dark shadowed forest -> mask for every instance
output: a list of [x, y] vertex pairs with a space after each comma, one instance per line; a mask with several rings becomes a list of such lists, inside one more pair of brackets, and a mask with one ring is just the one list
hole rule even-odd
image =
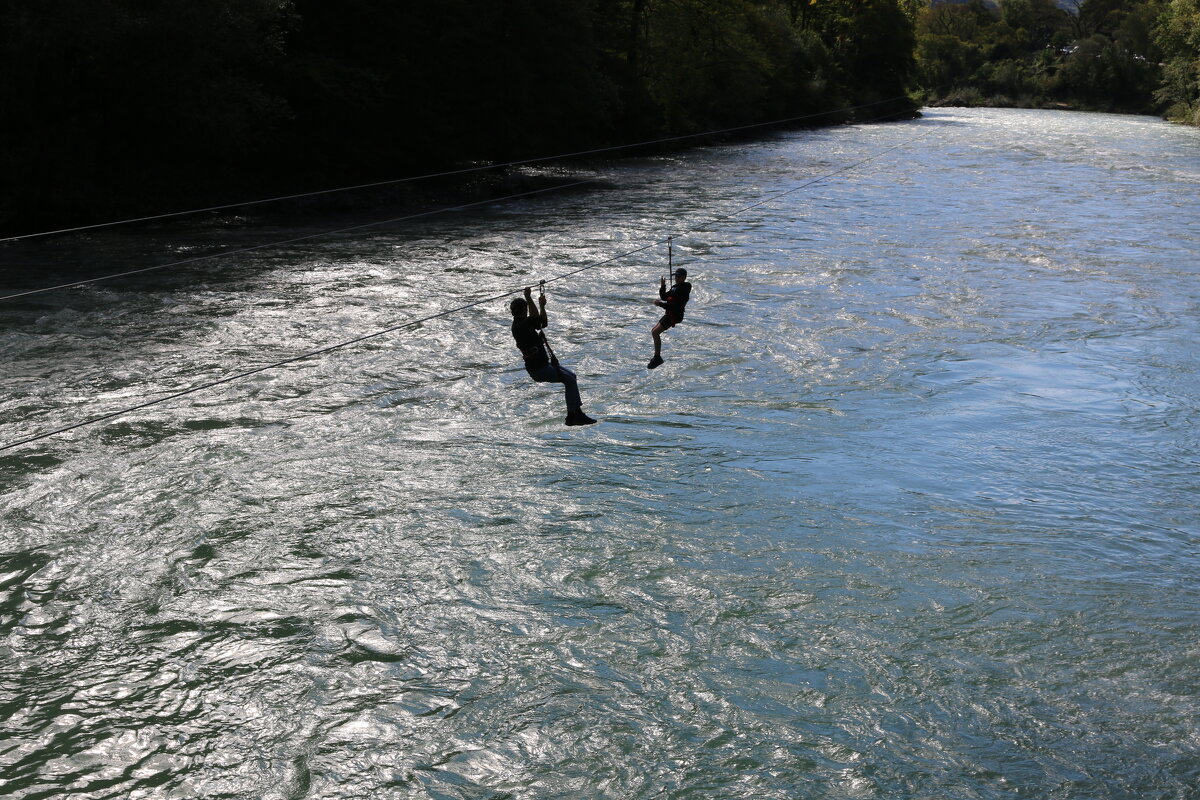
[[0, 0], [0, 230], [7, 234], [257, 197], [671, 137], [829, 112], [803, 124], [910, 116], [921, 102], [1017, 104], [1160, 112], [1195, 121], [1197, 102], [1197, 0], [1085, 0], [1069, 11], [1042, 0], [935, 4], [911, 0], [450, 0], [424, 4], [375, 0]]
[[912, 77], [912, 23], [898, 1], [606, 0], [441, 0], [433, 4], [379, 0], [3, 0], [0, 168], [6, 177], [1, 217], [7, 230], [54, 222], [73, 223], [153, 210], [178, 202], [224, 203], [261, 191], [302, 191], [482, 162], [505, 161], [766, 121], [897, 97], [892, 106], [872, 106], [873, 116], [915, 108], [904, 95]]

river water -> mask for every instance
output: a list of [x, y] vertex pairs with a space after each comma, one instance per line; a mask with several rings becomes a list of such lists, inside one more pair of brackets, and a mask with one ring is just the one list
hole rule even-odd
[[[913, 122], [807, 131], [594, 169], [586, 186], [403, 223], [366, 228], [0, 304], [0, 445], [589, 266], [549, 285], [550, 343], [579, 376], [593, 428], [564, 428], [560, 388], [530, 382], [518, 364], [504, 299], [0, 453], [0, 793], [16, 798], [978, 798], [1200, 798], [1200, 375], [1200, 132], [1145, 118], [1035, 111], [935, 109]], [[9, 292], [83, 270], [102, 274], [361, 224], [363, 217], [296, 220], [230, 218], [8, 246], [4, 259], [45, 274], [7, 282]], [[686, 322], [665, 336], [663, 367], [645, 370], [665, 245], [615, 259], [671, 235], [695, 287]], [[801, 183], [871, 158], [804, 189]]]

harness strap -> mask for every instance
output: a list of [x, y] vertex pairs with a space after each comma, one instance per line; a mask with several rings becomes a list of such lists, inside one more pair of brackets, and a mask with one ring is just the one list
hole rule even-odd
[[[547, 352], [550, 358], [550, 363], [557, 368], [559, 367], [559, 362], [546, 337], [543, 329], [539, 328], [538, 331], [541, 341]], [[545, 281], [541, 280], [539, 283], [540, 298], [545, 296], [544, 286]]]

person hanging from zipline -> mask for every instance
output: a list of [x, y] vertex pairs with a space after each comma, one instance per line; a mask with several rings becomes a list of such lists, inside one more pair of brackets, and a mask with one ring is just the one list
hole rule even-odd
[[560, 364], [550, 348], [542, 330], [549, 324], [546, 309], [546, 296], [543, 289], [539, 297], [538, 306], [535, 310], [530, 287], [524, 289], [524, 297], [511, 300], [510, 309], [513, 317], [512, 332], [516, 345], [523, 357], [526, 370], [534, 382], [564, 383], [567, 414], [565, 421], [566, 426], [593, 425], [597, 421], [582, 412], [582, 403], [575, 373]]
[[664, 309], [665, 313], [651, 330], [654, 346], [654, 355], [647, 365], [648, 369], [654, 369], [664, 363], [661, 353], [661, 334], [681, 322], [684, 317], [684, 309], [690, 297], [691, 285], [687, 280], [687, 270], [683, 268], [674, 269], [672, 288], [667, 289], [665, 278], [660, 278], [659, 299], [654, 301], [655, 305]]

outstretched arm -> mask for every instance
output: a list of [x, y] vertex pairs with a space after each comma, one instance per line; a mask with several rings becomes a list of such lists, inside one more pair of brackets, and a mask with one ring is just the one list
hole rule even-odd
[[540, 309], [535, 307], [531, 292], [531, 287], [525, 287], [524, 292], [526, 318], [532, 319], [534, 329], [539, 329], [545, 327], [547, 323], [545, 311], [545, 295], [540, 296]]

